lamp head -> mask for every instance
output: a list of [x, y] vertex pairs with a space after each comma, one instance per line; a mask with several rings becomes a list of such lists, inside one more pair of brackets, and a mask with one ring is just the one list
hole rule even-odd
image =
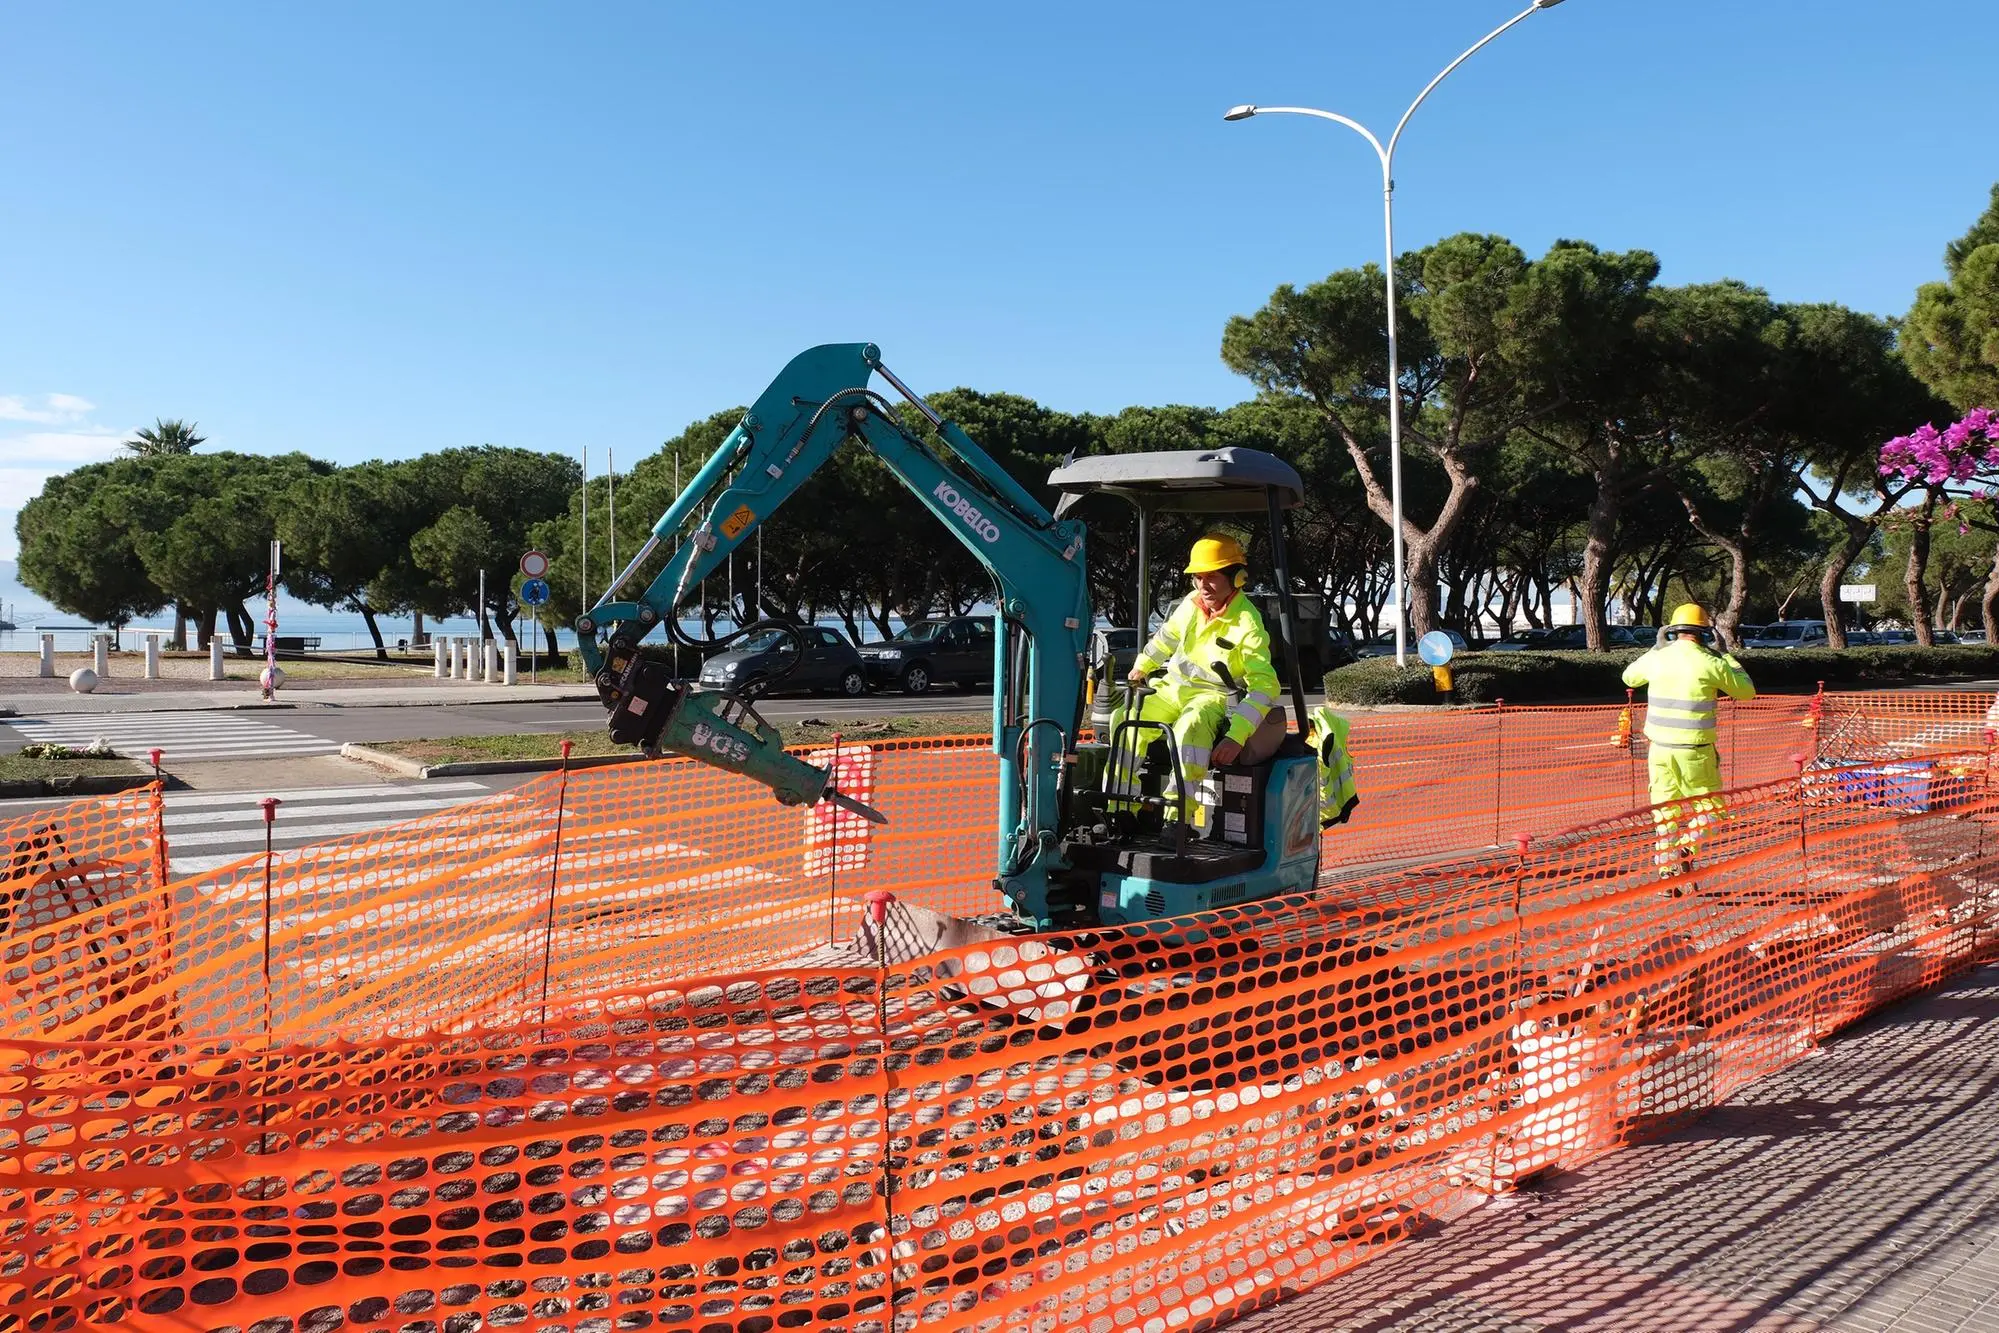
[[[1253, 104], [1242, 104], [1230, 108], [1224, 115], [1224, 121], [1238, 121], [1247, 119], [1257, 114], [1257, 107]], [[1552, 0], [1552, 2], [1559, 4], [1559, 0]]]
[[1537, 9], [1549, 9], [1563, 2], [1563, 0], [1534, 0], [1534, 7]]

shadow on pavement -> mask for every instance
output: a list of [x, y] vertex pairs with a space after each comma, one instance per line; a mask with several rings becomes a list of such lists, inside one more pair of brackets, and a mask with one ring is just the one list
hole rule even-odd
[[1239, 1329], [1411, 1333], [1620, 1330], [1630, 1333], [1768, 1333], [1999, 1330], [1999, 967], [1985, 967], [1877, 1016], [1828, 1042], [1822, 1053], [1744, 1092], [1677, 1132], [1470, 1213], [1339, 1280], [1233, 1325]]

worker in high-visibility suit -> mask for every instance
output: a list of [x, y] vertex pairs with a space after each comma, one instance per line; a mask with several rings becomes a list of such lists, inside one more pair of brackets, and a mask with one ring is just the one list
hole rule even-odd
[[1318, 754], [1321, 801], [1321, 830], [1347, 822], [1359, 801], [1359, 792], [1349, 740], [1350, 725], [1346, 718], [1324, 704], [1309, 710], [1307, 742]]
[[[1183, 774], [1190, 790], [1214, 766], [1236, 763], [1269, 714], [1281, 688], [1272, 660], [1270, 638], [1257, 609], [1241, 591], [1248, 581], [1246, 555], [1237, 539], [1224, 535], [1208, 535], [1195, 542], [1185, 569], [1194, 587], [1137, 656], [1127, 678], [1134, 687], [1163, 672], [1139, 704], [1136, 719], [1166, 724], [1174, 736]], [[1111, 792], [1126, 795], [1135, 789], [1135, 773], [1110, 773]], [[1127, 703], [1115, 710], [1113, 728], [1132, 717]], [[1140, 734], [1134, 749], [1142, 754], [1148, 739]]]
[[1627, 686], [1648, 688], [1645, 736], [1648, 743], [1649, 786], [1657, 835], [1655, 863], [1662, 878], [1683, 872], [1704, 834], [1723, 814], [1721, 767], [1715, 747], [1718, 696], [1724, 693], [1738, 701], [1753, 698], [1756, 690], [1735, 657], [1712, 650], [1702, 641], [1712, 626], [1707, 611], [1698, 605], [1684, 604], [1675, 609], [1662, 633], [1666, 641], [1629, 664], [1621, 677]]

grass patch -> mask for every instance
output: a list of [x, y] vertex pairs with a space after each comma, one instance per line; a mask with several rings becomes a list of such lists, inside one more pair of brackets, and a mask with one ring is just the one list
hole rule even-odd
[[[1451, 663], [1455, 689], [1450, 696], [1438, 696], [1428, 666], [1397, 668], [1392, 658], [1369, 659], [1328, 672], [1325, 681], [1329, 703], [1355, 705], [1477, 703], [1622, 702], [1626, 695], [1620, 673], [1639, 651], [1616, 652], [1470, 653]], [[1811, 692], [1822, 682], [1835, 689], [1999, 676], [1999, 648], [1979, 645], [1947, 645], [1930, 648], [1907, 646], [1746, 651], [1736, 655], [1760, 692]]]
[[[281, 661], [277, 664], [288, 681], [311, 680], [381, 680], [404, 676], [425, 676], [431, 674], [432, 666], [428, 660], [422, 663], [406, 662], [292, 661]], [[225, 658], [224, 679], [257, 682], [264, 667], [262, 660]]]
[[18, 754], [0, 755], [0, 782], [27, 781], [83, 776], [128, 775], [150, 772], [148, 768], [136, 762], [121, 758], [66, 758], [62, 759], [30, 758]]
[[[368, 747], [427, 765], [502, 760], [542, 760], [558, 758], [563, 739], [573, 741], [572, 757], [635, 753], [631, 748], [612, 745], [604, 729], [558, 733], [485, 735], [365, 742]], [[807, 745], [829, 742], [836, 733], [845, 741], [862, 742], [913, 737], [991, 734], [991, 715], [987, 712], [885, 717], [871, 720], [807, 718], [776, 723], [786, 745]]]

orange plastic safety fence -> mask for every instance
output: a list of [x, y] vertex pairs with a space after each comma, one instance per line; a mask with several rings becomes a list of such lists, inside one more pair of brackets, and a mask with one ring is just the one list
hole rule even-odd
[[[1121, 930], [989, 941], [882, 968], [797, 961], [859, 925], [854, 895], [879, 886], [933, 907], [990, 910], [993, 757], [948, 744], [843, 755], [843, 788], [866, 789], [892, 823], [864, 832], [817, 810], [775, 811], [760, 788], [676, 762], [549, 776], [492, 801], [354, 839], [260, 859], [173, 885], [179, 1014], [168, 1023], [106, 994], [91, 1035], [13, 1033], [0, 1052], [0, 1329], [132, 1328], [248, 1333], [848, 1329], [1165, 1330], [1219, 1320], [1329, 1279], [1420, 1227], [1545, 1168], [1587, 1162], [1798, 1058], [1839, 1025], [1993, 951], [1999, 880], [1999, 776], [1987, 745], [1879, 750], [1844, 768], [1815, 763], [1799, 701], [1726, 719], [1741, 740], [1760, 726], [1775, 757], [1738, 748], [1733, 764], [1764, 778], [1729, 793], [1681, 858], [1689, 811], [1628, 810], [1631, 754], [1609, 741], [1617, 710], [1513, 710], [1478, 725], [1522, 744], [1523, 766], [1498, 765], [1500, 821], [1448, 845], [1467, 854], [1423, 867], [1353, 873], [1313, 895]], [[1430, 718], [1355, 736], [1367, 796], [1352, 833], [1395, 810], [1369, 764], [1446, 743]], [[1433, 837], [1445, 807], [1410, 775], [1411, 800], [1435, 803], [1400, 827]]]
[[0, 1006], [0, 1040], [118, 1035], [145, 1036], [173, 1023], [173, 995], [167, 945], [159, 791], [156, 785], [115, 797], [75, 802], [0, 821]]
[[[1352, 720], [1351, 743], [1362, 792], [1361, 804], [1352, 821], [1329, 832], [1324, 843], [1325, 864], [1353, 867], [1416, 859], [1509, 843], [1518, 833], [1544, 834], [1642, 805], [1648, 801], [1642, 702], [1627, 714], [1619, 707], [1489, 708], [1442, 715], [1362, 714]], [[1741, 704], [1722, 701], [1719, 754], [1726, 786], [1746, 786], [1794, 772], [1793, 754], [1812, 752], [1811, 699], [1778, 695]]]

